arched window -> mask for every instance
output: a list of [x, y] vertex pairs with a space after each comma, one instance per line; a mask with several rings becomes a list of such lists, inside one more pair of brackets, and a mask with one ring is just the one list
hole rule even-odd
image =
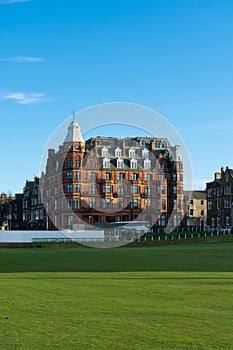
[[125, 179], [125, 174], [123, 173], [119, 173], [118, 176], [118, 180], [122, 180]]
[[106, 172], [104, 175], [104, 179], [106, 180], [110, 180], [111, 178], [111, 173]]
[[155, 140], [154, 143], [154, 147], [156, 148], [160, 148], [160, 141], [159, 140]]
[[146, 141], [145, 140], [141, 140], [140, 143], [142, 147], [145, 147], [146, 145]]
[[167, 148], [167, 143], [168, 142], [164, 141], [162, 143], [162, 148]]

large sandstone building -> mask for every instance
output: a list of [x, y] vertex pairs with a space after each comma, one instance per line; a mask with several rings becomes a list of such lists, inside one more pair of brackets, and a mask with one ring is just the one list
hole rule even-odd
[[77, 228], [83, 225], [97, 225], [101, 223], [108, 222], [139, 220], [149, 221], [150, 226], [156, 228], [175, 227], [179, 225], [184, 215], [183, 202], [183, 165], [178, 146], [171, 146], [166, 138], [137, 137], [131, 138], [98, 137], [90, 138], [85, 142], [82, 136], [80, 127], [74, 119], [69, 126], [67, 135], [59, 150], [49, 149], [46, 169], [41, 178], [42, 197], [48, 215], [46, 225], [47, 230], [57, 227], [60, 229]]

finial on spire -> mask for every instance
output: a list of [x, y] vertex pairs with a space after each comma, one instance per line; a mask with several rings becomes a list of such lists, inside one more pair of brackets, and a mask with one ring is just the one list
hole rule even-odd
[[73, 108], [73, 121], [75, 121], [75, 110]]

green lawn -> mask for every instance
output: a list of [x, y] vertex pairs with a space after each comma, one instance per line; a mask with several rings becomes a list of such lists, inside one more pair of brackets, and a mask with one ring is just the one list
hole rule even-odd
[[119, 349], [232, 349], [233, 339], [233, 242], [225, 243], [194, 244], [143, 248], [94, 249], [84, 248], [20, 249], [0, 249], [0, 349], [31, 349]]

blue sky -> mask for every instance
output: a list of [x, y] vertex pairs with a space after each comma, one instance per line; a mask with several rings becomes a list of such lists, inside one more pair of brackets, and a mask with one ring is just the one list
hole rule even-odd
[[156, 110], [171, 122], [181, 135], [189, 151], [192, 160], [195, 188], [203, 188], [203, 183], [213, 177], [213, 173], [223, 165], [233, 167], [232, 151], [233, 147], [233, 25], [232, 20], [233, 4], [231, 0], [216, 1], [146, 0], [142, 1], [116, 0], [70, 0], [62, 1], [34, 0], [28, 1], [0, 0], [0, 105], [1, 135], [0, 140], [1, 158], [0, 191], [21, 191], [25, 181], [38, 173], [43, 149], [54, 129], [75, 110], [79, 110], [96, 104], [121, 101], [144, 105]]

